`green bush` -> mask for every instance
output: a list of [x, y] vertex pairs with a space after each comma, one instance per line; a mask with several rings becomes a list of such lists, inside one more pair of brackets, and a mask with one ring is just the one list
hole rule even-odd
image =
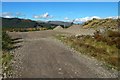
[[9, 50], [11, 48], [12, 42], [11, 44], [12, 41], [10, 37], [6, 32], [2, 32], [2, 50]]
[[[13, 58], [14, 57], [13, 54], [10, 54], [9, 51], [12, 47], [12, 40], [10, 36], [5, 32], [2, 32], [2, 67], [3, 73], [2, 71], [3, 79], [5, 77], [9, 78], [8, 77], [12, 75], [11, 72], [12, 72], [11, 61]], [[3, 74], [6, 73], [6, 75]]]

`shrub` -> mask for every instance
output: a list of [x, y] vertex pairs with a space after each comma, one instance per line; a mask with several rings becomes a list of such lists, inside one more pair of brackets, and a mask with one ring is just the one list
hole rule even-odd
[[2, 32], [2, 49], [5, 50], [9, 50], [12, 44], [12, 42], [11, 38], [6, 32]]
[[107, 32], [109, 38], [110, 37], [120, 37], [120, 32], [116, 31], [112, 31], [110, 30]]

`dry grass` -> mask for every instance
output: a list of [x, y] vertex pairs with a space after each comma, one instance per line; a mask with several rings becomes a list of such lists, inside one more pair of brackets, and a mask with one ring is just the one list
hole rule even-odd
[[[107, 35], [106, 38], [107, 38], [106, 41], [102, 40], [104, 38], [102, 35], [102, 38], [96, 38], [96, 35], [93, 36], [95, 37], [91, 36], [81, 36], [77, 37], [73, 36], [67, 37], [63, 35], [58, 35], [57, 38], [63, 42], [67, 44], [76, 50], [84, 54], [97, 58], [97, 59], [102, 61], [105, 62], [107, 62], [105, 63], [109, 65], [106, 65], [110, 67], [108, 68], [120, 69], [118, 65], [118, 59], [119, 59], [118, 55], [118, 51], [120, 51], [119, 47], [117, 47], [118, 44], [117, 43], [113, 43], [111, 46], [107, 41], [110, 39]], [[116, 38], [115, 35], [114, 37]]]
[[104, 28], [102, 27], [110, 28], [108, 27], [113, 28], [117, 28], [118, 26], [118, 20], [116, 19], [92, 19], [94, 20], [90, 20], [86, 22], [83, 24], [83, 28], [95, 28], [99, 27]]

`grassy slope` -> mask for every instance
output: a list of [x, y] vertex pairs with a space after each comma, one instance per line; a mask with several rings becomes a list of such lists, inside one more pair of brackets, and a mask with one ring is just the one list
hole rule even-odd
[[79, 37], [73, 36], [67, 37], [63, 35], [59, 35], [55, 37], [57, 38], [70, 46], [76, 50], [86, 55], [87, 55], [97, 58], [97, 59], [102, 61], [108, 64], [105, 64], [110, 68], [119, 69], [118, 66], [118, 51], [120, 51], [120, 47], [118, 43], [119, 43], [120, 37], [120, 32], [113, 32], [109, 31], [105, 33], [108, 35], [106, 36], [105, 36], [99, 33], [97, 33], [93, 36], [77, 36]]
[[117, 28], [118, 26], [118, 20], [116, 19], [94, 19], [89, 21], [88, 21], [83, 24], [83, 28], [99, 28], [97, 27], [106, 28]]
[[[110, 68], [120, 69], [119, 65], [118, 67], [118, 62], [119, 58], [118, 55], [120, 54], [118, 54], [120, 50], [120, 32], [118, 30], [118, 26], [119, 18], [118, 20], [116, 19], [94, 19], [89, 21], [88, 21], [83, 24], [83, 28], [92, 28], [96, 30], [96, 33], [92, 36], [88, 35], [88, 36], [83, 35], [81, 36], [73, 36], [67, 37], [63, 35], [60, 35], [56, 36], [58, 39], [66, 43], [73, 48], [78, 51], [84, 54], [97, 58], [97, 59], [102, 61], [108, 64], [106, 65]], [[103, 31], [99, 30], [101, 29], [105, 29]]]

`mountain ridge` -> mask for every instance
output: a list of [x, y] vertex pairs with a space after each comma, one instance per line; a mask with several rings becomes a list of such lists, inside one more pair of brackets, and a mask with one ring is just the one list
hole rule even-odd
[[5, 28], [35, 28], [39, 27], [48, 28], [53, 28], [60, 25], [61, 26], [65, 27], [66, 25], [68, 27], [72, 25], [72, 22], [56, 21], [50, 21], [46, 22], [42, 21], [38, 21], [27, 19], [13, 18], [3, 18], [2, 16], [2, 27]]

